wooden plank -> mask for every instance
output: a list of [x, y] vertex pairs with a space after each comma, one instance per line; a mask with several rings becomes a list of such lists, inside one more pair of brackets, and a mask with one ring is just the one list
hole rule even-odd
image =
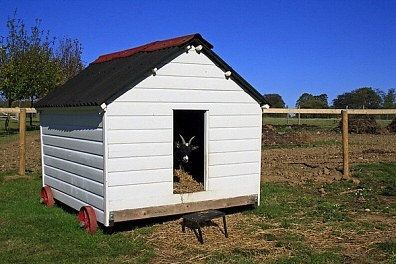
[[119, 201], [126, 200], [133, 198], [139, 202], [140, 198], [144, 200], [147, 197], [154, 196], [159, 197], [163, 196], [167, 194], [172, 194], [173, 190], [172, 187], [173, 183], [171, 177], [170, 181], [157, 182], [148, 184], [127, 185], [113, 186], [109, 187], [109, 193], [108, 200], [115, 200]]
[[107, 130], [122, 130], [129, 129], [127, 130], [146, 129], [172, 129], [173, 119], [172, 115], [166, 116], [158, 116], [154, 115], [148, 116], [136, 116], [127, 115], [123, 116], [109, 116], [107, 119]]
[[261, 152], [260, 150], [257, 150], [253, 151], [246, 151], [230, 152], [216, 153], [212, 153], [209, 157], [209, 166], [219, 165], [234, 164], [250, 162], [260, 162], [261, 158]]
[[95, 207], [99, 209], [104, 210], [104, 202], [103, 197], [101, 197], [92, 193], [72, 185], [47, 175], [44, 179], [44, 184], [49, 186], [73, 197], [74, 197], [79, 200]]
[[103, 170], [103, 157], [97, 155], [86, 153], [79, 151], [65, 149], [57, 147], [50, 146], [44, 145], [46, 146], [43, 146], [44, 155], [58, 158], [60, 159], [69, 161], [81, 164], [98, 169]]
[[209, 129], [209, 141], [220, 140], [233, 140], [250, 139], [261, 138], [261, 126], [259, 127], [251, 127], [243, 128], [245, 127], [237, 128], [213, 128]]
[[235, 164], [219, 165], [209, 166], [208, 169], [209, 173], [208, 174], [210, 178], [232, 176], [244, 174], [252, 174], [259, 173], [260, 171], [260, 162], [254, 162], [252, 163], [243, 163]]
[[166, 156], [155, 156], [141, 157], [123, 158], [119, 158], [109, 159], [107, 168], [108, 172], [127, 171], [143, 170], [156, 169], [161, 169], [172, 168], [173, 164], [173, 155], [168, 155]]
[[116, 101], [123, 102], [166, 102], [173, 103], [171, 102], [188, 103], [222, 103], [226, 102], [231, 103], [251, 103], [256, 101], [249, 95], [243, 91], [225, 91], [193, 90], [155, 89], [156, 90], [148, 89], [144, 89], [134, 88], [128, 92], [121, 95]]
[[[55, 189], [51, 190], [55, 199], [60, 201], [65, 204], [78, 211], [79, 211], [81, 207], [89, 205], [92, 206], [92, 205], [85, 202], [79, 200], [67, 194]], [[95, 207], [93, 207], [94, 210], [96, 215], [97, 221], [103, 224], [105, 219], [103, 210], [101, 210]]]
[[243, 116], [231, 116], [225, 115], [223, 116], [210, 116], [209, 119], [209, 128], [228, 128], [249, 127], [261, 127], [262, 124], [260, 122], [260, 116], [249, 115]]
[[209, 141], [209, 154], [217, 153], [221, 153], [239, 151], [255, 151], [255, 150], [259, 151], [261, 148], [261, 140], [260, 138], [256, 138], [254, 139], [232, 140], [226, 140], [220, 141], [222, 140], [214, 141]]
[[125, 130], [107, 130], [108, 138], [108, 144], [120, 144], [143, 143], [161, 143], [172, 142], [173, 137], [173, 133], [172, 129], [164, 129], [160, 130], [135, 130], [131, 131]]
[[68, 138], [73, 138], [82, 139], [101, 142], [103, 141], [103, 133], [101, 128], [92, 129], [79, 127], [64, 126], [58, 125], [51, 126], [53, 125], [49, 126], [42, 126], [42, 130], [44, 135], [49, 135], [60, 136]]
[[198, 53], [194, 50], [191, 50], [191, 51], [180, 54], [180, 55], [171, 61], [171, 63], [186, 63], [203, 64], [214, 65], [214, 64], [206, 55], [202, 53]]
[[[16, 113], [14, 114], [20, 113], [20, 112], [22, 108], [6, 108], [0, 108], [0, 113]], [[36, 109], [34, 108], [23, 108], [24, 109], [26, 110], [26, 113], [37, 113]]]
[[178, 214], [182, 214], [199, 211], [211, 209], [217, 209], [233, 207], [240, 206], [253, 205], [257, 205], [257, 195], [248, 195], [250, 196], [245, 196], [229, 198], [225, 199], [211, 200], [198, 202], [188, 203], [184, 203], [173, 205], [169, 205], [152, 207], [136, 209], [131, 209], [116, 211], [114, 213], [114, 222], [118, 222], [141, 219], [172, 215]]
[[261, 115], [261, 108], [256, 102], [246, 103], [226, 103], [222, 102], [216, 103], [208, 103], [164, 102], [125, 102], [115, 101], [107, 106], [107, 113], [108, 117], [113, 116], [123, 116], [130, 115], [147, 116], [158, 115], [173, 116], [173, 110], [181, 110], [185, 109], [194, 110], [208, 110], [211, 117], [219, 115], [224, 116], [238, 116], [257, 115]]
[[76, 186], [93, 193], [102, 197], [103, 197], [104, 193], [103, 190], [104, 188], [102, 183], [100, 183], [93, 181], [81, 176], [63, 171], [55, 168], [44, 165], [44, 174], [65, 182], [70, 184]]
[[168, 182], [172, 182], [173, 178], [173, 172], [172, 168], [167, 168], [163, 169], [159, 169], [141, 170], [137, 171], [115, 172], [109, 172], [109, 177], [108, 186], [115, 186], [139, 184], [148, 184], [152, 183], [168, 181]]
[[114, 158], [129, 157], [140, 157], [156, 155], [173, 155], [173, 147], [172, 142], [157, 142], [155, 143], [148, 143], [126, 144], [112, 144], [108, 145], [108, 158], [110, 159]]
[[53, 157], [45, 156], [44, 154], [44, 165], [46, 165], [68, 172], [79, 175], [86, 178], [93, 180], [97, 182], [103, 183], [103, 178], [104, 178], [102, 170], [76, 163], [68, 161]]
[[26, 109], [21, 109], [20, 113], [19, 122], [19, 175], [25, 175], [25, 171], [26, 153]]
[[102, 118], [104, 114], [98, 111], [92, 112], [78, 112], [74, 111], [58, 112], [52, 112], [43, 110], [40, 115], [40, 121], [42, 126], [52, 126], [50, 125], [67, 126], [81, 127], [88, 128], [101, 128], [103, 125]]
[[[307, 109], [287, 108], [272, 108], [268, 109], [264, 109], [261, 111], [265, 114], [285, 113], [306, 114], [324, 114], [329, 115], [333, 114], [336, 115], [340, 115], [342, 110], [347, 110], [345, 109]], [[396, 109], [347, 109], [348, 110], [348, 114], [366, 114], [373, 115], [392, 114], [396, 114]]]
[[82, 140], [83, 139], [69, 138], [50, 135], [43, 135], [42, 137], [42, 141], [44, 145], [51, 146], [59, 147], [67, 149], [75, 150], [79, 151], [98, 155], [102, 156], [103, 154], [103, 144], [102, 142]]
[[196, 77], [213, 78], [226, 79], [223, 71], [215, 65], [203, 64], [179, 63], [171, 63], [173, 62], [167, 64], [158, 70], [156, 74], [158, 76], [176, 76], [189, 77], [191, 76]]
[[255, 173], [257, 174], [252, 174], [240, 175], [225, 177], [209, 178], [209, 191], [218, 191], [223, 190], [235, 195], [241, 195], [255, 193], [257, 188], [260, 184], [260, 180], [259, 173]]
[[215, 78], [204, 78], [196, 77], [182, 78], [178, 76], [158, 76], [158, 75], [153, 78], [148, 78], [137, 84], [135, 88], [144, 89], [171, 89], [194, 90], [205, 90], [238, 91], [242, 91], [242, 88], [237, 85], [234, 81], [223, 78], [219, 79]]

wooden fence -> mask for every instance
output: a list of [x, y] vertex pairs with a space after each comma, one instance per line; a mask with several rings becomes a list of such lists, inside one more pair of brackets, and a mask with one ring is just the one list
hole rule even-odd
[[36, 109], [32, 108], [0, 108], [0, 113], [9, 114], [18, 114], [19, 116], [19, 175], [25, 175], [26, 165], [25, 167], [26, 157], [26, 114], [29, 113], [37, 113]]
[[[263, 109], [263, 114], [288, 114], [298, 114], [299, 123], [300, 125], [300, 114], [312, 114], [335, 115], [342, 115], [343, 127], [342, 133], [343, 149], [343, 172], [344, 178], [349, 178], [349, 164], [348, 141], [348, 115], [382, 115], [389, 114], [391, 115], [396, 114], [396, 109], [307, 109], [285, 108], [271, 108], [269, 109]], [[19, 114], [19, 129], [20, 133], [19, 140], [20, 141], [19, 148], [19, 175], [25, 175], [26, 147], [26, 113], [37, 113], [36, 109], [32, 108], [0, 108], [0, 113], [12, 113]]]
[[298, 124], [300, 124], [300, 114], [337, 115], [342, 115], [342, 131], [343, 153], [343, 177], [347, 179], [349, 176], [349, 166], [348, 133], [348, 115], [392, 115], [396, 114], [396, 109], [311, 109], [289, 108], [272, 108], [266, 109], [262, 109], [263, 114], [287, 114], [288, 119], [290, 114], [297, 114], [298, 118]]

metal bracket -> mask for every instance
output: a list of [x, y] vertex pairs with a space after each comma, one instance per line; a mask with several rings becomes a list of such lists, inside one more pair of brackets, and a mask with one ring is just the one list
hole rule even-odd
[[109, 215], [109, 226], [112, 227], [114, 226], [114, 212], [110, 212]]

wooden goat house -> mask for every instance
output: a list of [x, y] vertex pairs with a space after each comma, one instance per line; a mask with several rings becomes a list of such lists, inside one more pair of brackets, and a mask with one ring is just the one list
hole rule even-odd
[[[43, 174], [43, 186], [48, 186], [54, 198], [78, 210], [84, 206], [92, 207], [97, 221], [108, 227], [116, 222], [204, 210], [254, 204], [258, 204], [260, 192], [261, 140], [262, 106], [265, 102], [262, 96], [212, 50], [213, 46], [198, 34], [160, 41], [135, 48], [101, 56], [79, 74], [41, 100], [36, 105], [40, 112]], [[204, 191], [179, 194], [173, 193], [174, 143], [180, 139], [179, 134], [189, 139], [194, 136], [194, 145], [200, 146], [191, 153], [189, 170], [194, 177], [204, 185]]]

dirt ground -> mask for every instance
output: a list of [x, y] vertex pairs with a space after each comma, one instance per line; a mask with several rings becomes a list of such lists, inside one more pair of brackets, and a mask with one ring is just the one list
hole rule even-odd
[[[19, 146], [19, 142], [16, 136], [15, 139], [2, 142], [0, 142], [0, 155], [1, 159], [0, 168], [1, 171], [10, 170], [18, 170], [19, 164], [19, 152], [18, 154]], [[26, 136], [26, 170], [32, 172], [41, 172], [41, 157], [40, 138], [39, 133], [34, 133]]]
[[[327, 182], [341, 179], [342, 173], [342, 139], [340, 133], [324, 131], [305, 131], [297, 135], [306, 145], [301, 146], [264, 149], [262, 152], [262, 181], [267, 182], [287, 182], [293, 184], [297, 184], [304, 183], [308, 181], [319, 182]], [[358, 163], [396, 162], [396, 134], [375, 135], [363, 134], [349, 134], [349, 140], [350, 162], [351, 166]], [[2, 161], [0, 165], [0, 170], [4, 170], [17, 169], [19, 163], [18, 151], [19, 143], [17, 137], [13, 140], [0, 143], [0, 156]], [[27, 171], [37, 172], [41, 171], [40, 142], [40, 138], [38, 133], [28, 135], [26, 141], [26, 153], [27, 157], [26, 164]], [[281, 144], [289, 142], [296, 143], [292, 136], [288, 135], [286, 142], [282, 138]], [[321, 142], [322, 145], [309, 146], [309, 143]], [[269, 143], [264, 142], [262, 146], [269, 146]]]
[[[343, 161], [342, 152], [342, 138], [341, 134], [334, 132], [330, 132], [307, 131], [303, 134], [306, 143], [322, 142], [323, 145], [313, 146], [307, 146], [272, 149], [266, 149], [262, 151], [262, 181], [267, 182], [287, 182], [293, 184], [302, 184], [308, 181], [319, 182], [330, 182], [334, 180], [340, 180], [342, 176]], [[350, 166], [361, 163], [396, 162], [396, 134], [379, 135], [361, 134], [349, 134], [349, 152]]]

